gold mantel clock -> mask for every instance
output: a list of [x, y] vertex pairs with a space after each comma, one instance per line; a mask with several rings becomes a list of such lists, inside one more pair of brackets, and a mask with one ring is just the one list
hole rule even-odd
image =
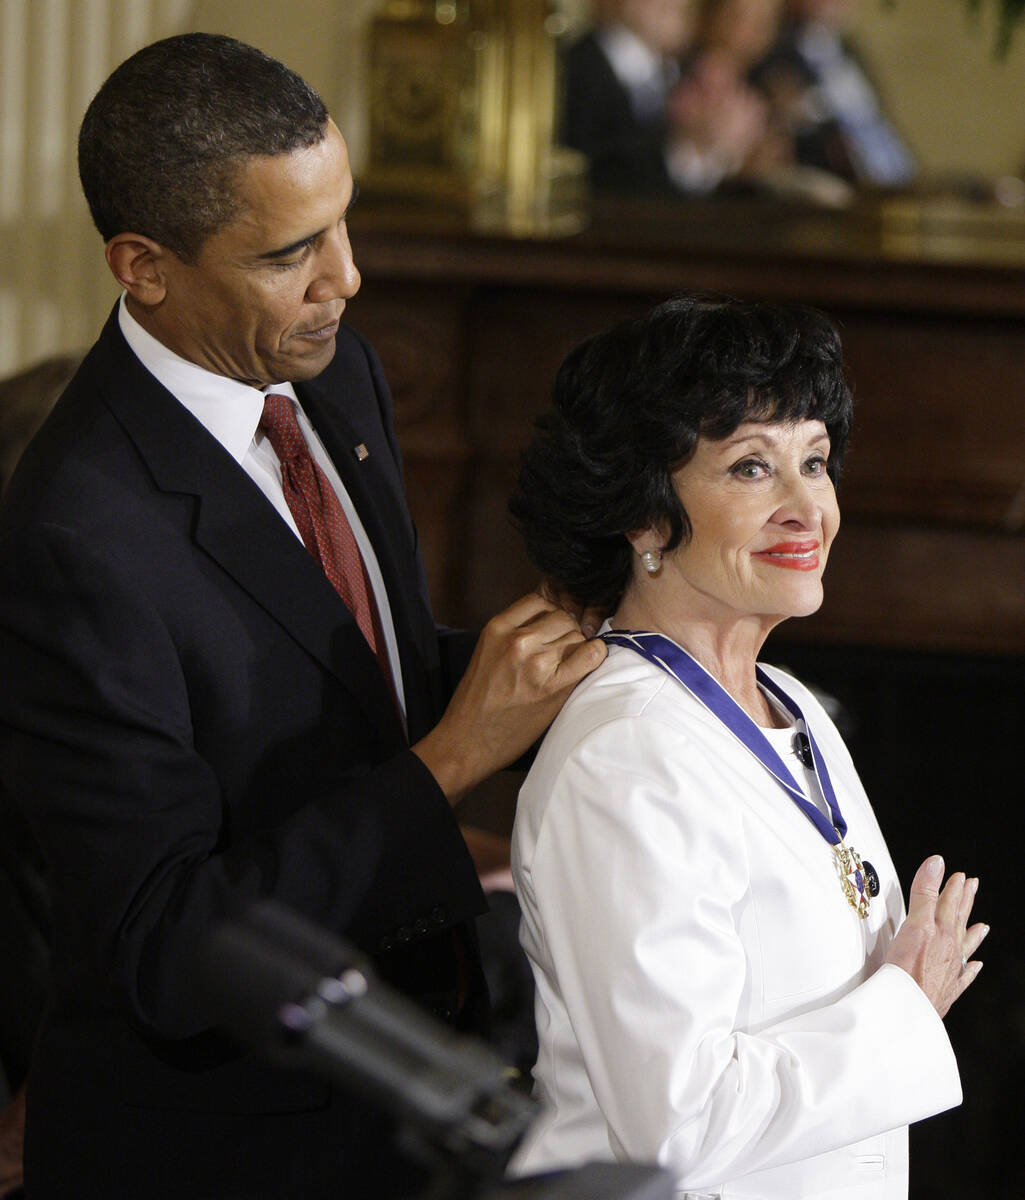
[[366, 184], [373, 191], [458, 205], [475, 225], [524, 234], [572, 231], [583, 224], [586, 205], [586, 166], [582, 157], [554, 143], [557, 90], [556, 21], [546, 0], [389, 0], [372, 21], [370, 33], [371, 76], [369, 169]]

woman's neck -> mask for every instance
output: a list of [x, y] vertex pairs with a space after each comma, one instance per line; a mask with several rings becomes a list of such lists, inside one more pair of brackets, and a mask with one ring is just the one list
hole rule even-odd
[[661, 633], [685, 649], [730, 695], [757, 724], [770, 728], [781, 725], [780, 716], [758, 687], [756, 671], [758, 656], [768, 634], [777, 622], [754, 617], [745, 617], [730, 621], [712, 621], [652, 612], [626, 595], [612, 618], [613, 625], [620, 628]]

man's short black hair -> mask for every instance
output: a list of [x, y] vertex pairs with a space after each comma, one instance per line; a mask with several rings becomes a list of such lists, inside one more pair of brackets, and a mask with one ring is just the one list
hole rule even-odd
[[221, 35], [190, 33], [161, 40], [142, 49], [119, 66], [104, 83], [87, 110], [79, 135], [79, 174], [93, 218], [104, 241], [126, 231], [147, 236], [190, 261], [205, 240], [237, 214], [241, 205], [235, 191], [240, 168], [251, 155], [281, 155], [316, 144], [325, 136], [328, 113], [320, 97], [293, 71], [251, 46]]
[[826, 315], [806, 307], [740, 301], [721, 296], [693, 295], [665, 302], [644, 317], [623, 323], [578, 345], [567, 357], [556, 376], [552, 408], [537, 421], [537, 435], [524, 454], [517, 491], [509, 505], [535, 566], [579, 601], [611, 611], [630, 579], [632, 551], [626, 533], [655, 526], [669, 530], [664, 549], [672, 550], [690, 537], [690, 522], [673, 486], [673, 473], [691, 458], [700, 436], [723, 441], [745, 422], [820, 420], [832, 441], [826, 470], [837, 483], [852, 418], [852, 397], [845, 379], [838, 333]]

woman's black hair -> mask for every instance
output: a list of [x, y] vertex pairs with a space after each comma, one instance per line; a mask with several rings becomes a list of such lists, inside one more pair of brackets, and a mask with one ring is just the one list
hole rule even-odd
[[839, 334], [826, 315], [808, 307], [744, 301], [713, 295], [690, 295], [668, 301], [641, 318], [624, 322], [581, 343], [570, 352], [557, 373], [551, 409], [537, 420], [535, 437], [523, 456], [517, 491], [509, 505], [535, 566], [579, 601], [611, 611], [630, 578], [632, 550], [625, 533], [655, 525], [669, 530], [664, 549], [671, 550], [690, 537], [690, 521], [674, 489], [672, 475], [693, 454], [699, 436], [722, 441], [745, 422], [822, 420], [831, 439], [827, 473], [837, 484], [852, 417], [852, 397], [844, 375]]

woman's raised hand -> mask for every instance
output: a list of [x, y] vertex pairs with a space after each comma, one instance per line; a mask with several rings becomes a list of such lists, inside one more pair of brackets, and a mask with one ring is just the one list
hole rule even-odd
[[941, 856], [933, 855], [920, 866], [911, 885], [908, 916], [890, 946], [886, 961], [899, 966], [914, 978], [942, 1017], [977, 977], [984, 964], [972, 957], [989, 931], [989, 926], [982, 923], [967, 927], [978, 886], [978, 878], [967, 878], [963, 872], [953, 873], [943, 887], [944, 862]]

